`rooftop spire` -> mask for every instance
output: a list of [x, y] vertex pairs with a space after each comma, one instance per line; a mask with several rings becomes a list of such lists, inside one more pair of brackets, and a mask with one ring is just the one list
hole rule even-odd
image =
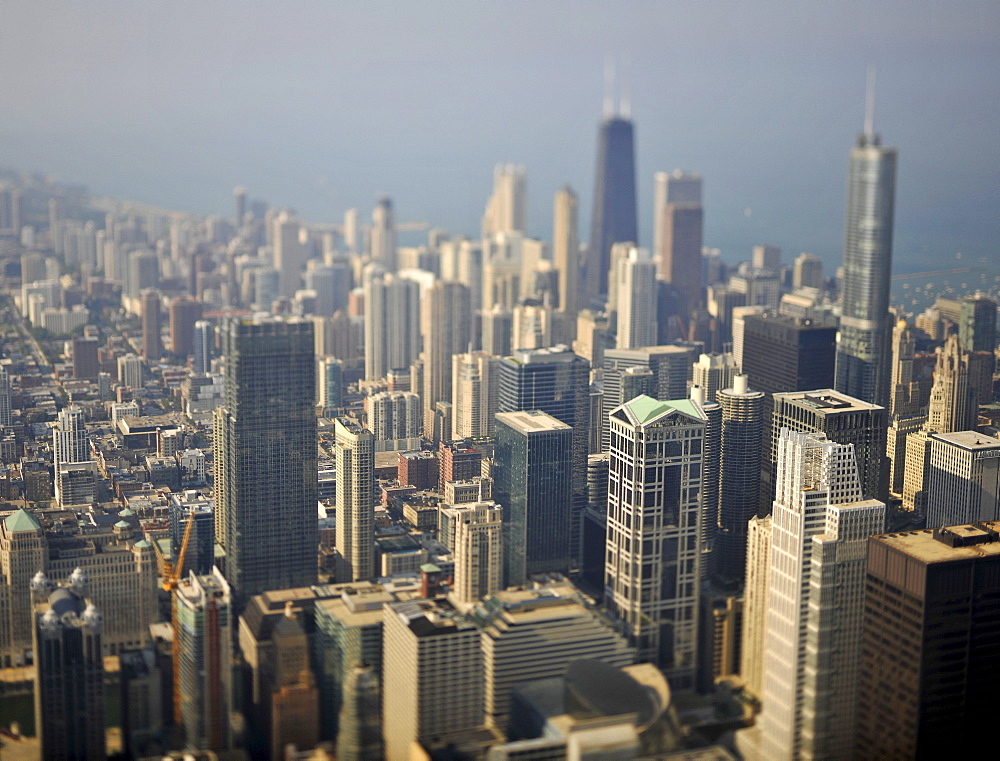
[[871, 139], [874, 135], [873, 120], [876, 77], [876, 69], [873, 65], [869, 65], [867, 73], [866, 100], [864, 127], [864, 133], [865, 137]]

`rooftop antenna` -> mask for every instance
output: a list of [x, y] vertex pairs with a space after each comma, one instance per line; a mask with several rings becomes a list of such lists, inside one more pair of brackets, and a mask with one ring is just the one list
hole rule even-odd
[[873, 126], [873, 118], [876, 80], [876, 66], [870, 65], [867, 71], [866, 102], [864, 125], [864, 135], [870, 139], [874, 133]]
[[605, 119], [611, 119], [614, 115], [614, 81], [615, 77], [614, 66], [612, 55], [606, 55], [604, 75], [605, 93], [603, 107], [603, 114]]
[[622, 60], [622, 68], [623, 70], [620, 103], [619, 110], [621, 118], [626, 120], [630, 119], [630, 93], [628, 76], [630, 73], [630, 58], [626, 53]]

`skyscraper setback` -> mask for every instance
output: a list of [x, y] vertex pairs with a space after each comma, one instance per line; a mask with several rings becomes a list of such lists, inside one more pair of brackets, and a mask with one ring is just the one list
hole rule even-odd
[[844, 250], [844, 289], [836, 365], [836, 389], [864, 401], [885, 406], [888, 401], [890, 378], [890, 353], [891, 322], [888, 312], [891, 270], [896, 160], [896, 150], [882, 145], [880, 137], [872, 128], [872, 91], [870, 87], [864, 129], [850, 155]]

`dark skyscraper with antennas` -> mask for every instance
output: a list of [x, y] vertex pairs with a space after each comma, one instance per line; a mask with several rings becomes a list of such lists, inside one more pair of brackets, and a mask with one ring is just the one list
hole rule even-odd
[[596, 300], [602, 304], [607, 297], [611, 247], [616, 242], [633, 242], [638, 244], [634, 141], [634, 128], [629, 116], [628, 98], [622, 97], [616, 111], [610, 88], [604, 104], [604, 118], [600, 126], [598, 140], [598, 151], [590, 235], [586, 264], [584, 287], [586, 300], [584, 306], [592, 306]]

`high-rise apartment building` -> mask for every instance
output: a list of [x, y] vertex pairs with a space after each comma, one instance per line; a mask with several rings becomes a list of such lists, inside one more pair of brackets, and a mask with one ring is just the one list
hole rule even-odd
[[657, 209], [654, 224], [659, 230], [660, 248], [653, 251], [659, 263], [659, 272], [676, 294], [677, 314], [685, 320], [701, 301], [701, 263], [703, 235], [702, 180], [700, 175], [687, 173], [677, 169], [665, 177], [664, 205]]
[[436, 402], [452, 402], [452, 356], [469, 350], [472, 336], [470, 293], [468, 288], [462, 283], [438, 280], [423, 294], [421, 303], [423, 335], [424, 383], [421, 395], [426, 417], [428, 411], [433, 412]]
[[144, 382], [144, 368], [142, 359], [134, 354], [128, 354], [118, 358], [117, 362], [118, 378], [119, 383], [129, 390], [138, 390], [143, 388]]
[[500, 359], [486, 352], [479, 351], [466, 353], [455, 353], [452, 358], [452, 415], [453, 427], [451, 438], [456, 439], [493, 436], [495, 414], [498, 410], [498, 378]]
[[[745, 758], [850, 757], [855, 725], [853, 698], [856, 692], [863, 600], [863, 549], [868, 537], [884, 525], [884, 502], [863, 500], [858, 468], [852, 445], [834, 443], [821, 433], [797, 433], [783, 428], [778, 437], [777, 489], [772, 516], [763, 653], [747, 653], [745, 658], [762, 657], [762, 711], [755, 726], [741, 735], [737, 743]], [[764, 602], [756, 594], [754, 604]], [[748, 619], [757, 612], [747, 610]]]
[[628, 639], [637, 650], [638, 659], [656, 663], [677, 691], [694, 689], [697, 665], [697, 623], [699, 603], [700, 556], [699, 539], [702, 526], [703, 446], [708, 418], [699, 404], [689, 400], [666, 402], [642, 395], [619, 406], [610, 414], [610, 448], [605, 583], [605, 599], [610, 613], [622, 622]]
[[142, 291], [141, 298], [142, 324], [143, 335], [142, 344], [143, 358], [149, 363], [160, 359], [163, 355], [161, 336], [162, 325], [160, 295], [158, 291], [150, 289]]
[[503, 588], [502, 515], [501, 507], [491, 502], [478, 502], [453, 506], [453, 520], [455, 571], [455, 593], [462, 602], [473, 604]]
[[40, 738], [42, 760], [89, 761], [106, 758], [105, 730], [104, 665], [101, 643], [103, 615], [87, 598], [87, 575], [77, 569], [67, 585], [53, 588], [43, 574], [36, 575], [32, 583], [32, 596], [36, 602], [29, 620], [32, 626], [35, 661], [35, 735]]
[[312, 323], [302, 319], [259, 318], [229, 318], [222, 330], [225, 365], [225, 402], [215, 411], [214, 432], [215, 461], [216, 539], [226, 551], [226, 574], [237, 608], [254, 594], [267, 590], [315, 584], [318, 540], [316, 459], [315, 372]]
[[592, 307], [597, 303], [603, 303], [607, 295], [612, 244], [619, 242], [638, 243], [634, 145], [634, 129], [627, 110], [623, 107], [616, 115], [609, 97], [605, 103], [604, 118], [599, 128], [597, 161], [590, 234], [583, 290], [585, 298], [581, 306]]
[[550, 571], [567, 572], [572, 564], [572, 533], [569, 527], [574, 516], [572, 498], [574, 432], [570, 425], [543, 411], [498, 412], [496, 419], [493, 471], [496, 498], [503, 510], [503, 545], [505, 586], [523, 585], [530, 574]]
[[927, 528], [1000, 520], [1000, 439], [971, 430], [929, 434], [929, 454], [926, 481], [926, 524]]
[[178, 639], [175, 655], [179, 672], [178, 686], [181, 718], [183, 726], [185, 747], [198, 750], [224, 750], [231, 747], [230, 712], [232, 708], [232, 616], [230, 588], [217, 567], [212, 574], [200, 576], [193, 573], [176, 587], [174, 601]]
[[997, 579], [1000, 574], [1000, 523], [992, 522], [898, 533], [872, 537], [868, 544], [864, 621], [857, 706], [858, 726], [855, 758], [902, 758], [933, 759], [954, 751], [956, 737], [971, 736], [995, 720], [995, 690], [1000, 671], [997, 654], [1000, 649], [1000, 597], [997, 593]]
[[656, 311], [657, 290], [656, 275], [656, 263], [649, 258], [648, 250], [630, 247], [626, 256], [615, 268], [614, 272], [617, 315], [617, 332], [616, 349], [626, 349], [650, 346], [656, 343], [656, 322], [652, 318]]
[[764, 392], [749, 389], [747, 375], [737, 375], [732, 386], [718, 391], [715, 399], [721, 407], [721, 441], [719, 461], [718, 533], [712, 551], [713, 577], [726, 582], [742, 582], [745, 575], [748, 523], [758, 513], [764, 421]]
[[570, 325], [575, 324], [579, 304], [580, 250], [578, 235], [578, 197], [568, 184], [555, 193], [553, 228], [553, 262], [558, 274], [558, 307], [565, 315]]
[[383, 379], [390, 370], [408, 367], [417, 359], [420, 339], [420, 320], [419, 285], [414, 281], [383, 272], [377, 269], [366, 270], [364, 281], [365, 378], [371, 380]]
[[335, 425], [337, 484], [337, 503], [336, 546], [343, 567], [338, 570], [338, 579], [349, 581], [369, 579], [375, 575], [374, 544], [374, 505], [375, 491], [374, 468], [375, 439], [372, 433], [351, 419], [342, 417], [337, 419]]
[[386, 391], [370, 396], [366, 401], [368, 428], [375, 437], [377, 451], [387, 451], [419, 448], [422, 423], [421, 399], [417, 393], [400, 391], [390, 392]]
[[888, 402], [891, 322], [888, 313], [892, 256], [896, 162], [896, 150], [882, 145], [880, 136], [873, 131], [870, 101], [864, 128], [850, 154], [845, 226], [843, 294], [836, 364], [836, 390], [864, 401], [884, 406]]
[[590, 408], [589, 385], [589, 364], [563, 344], [545, 349], [519, 351], [501, 360], [498, 377], [498, 411], [503, 412], [540, 410], [556, 418], [572, 428], [572, 512], [569, 522], [570, 557], [575, 560], [579, 557], [581, 538], [581, 519], [586, 500], [586, 467], [589, 450], [589, 412]]

